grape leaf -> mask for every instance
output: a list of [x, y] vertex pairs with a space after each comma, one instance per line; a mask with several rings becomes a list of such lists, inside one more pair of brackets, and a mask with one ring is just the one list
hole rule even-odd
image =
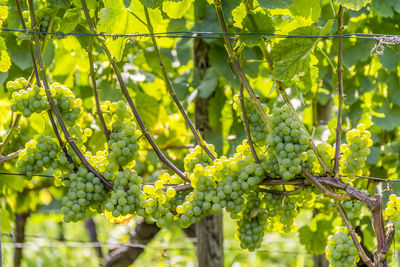
[[140, 0], [141, 3], [148, 8], [152, 8], [153, 9], [161, 6], [163, 2], [163, 0]]
[[396, 1], [378, 0], [374, 0], [370, 4], [375, 13], [383, 17], [392, 17], [394, 14], [393, 8], [396, 12], [400, 12], [400, 1]]
[[171, 18], [174, 19], [178, 19], [182, 17], [188, 10], [191, 6], [194, 1], [195, 0], [182, 0], [178, 1], [174, 0], [169, 0], [163, 2], [162, 10]]
[[292, 15], [295, 19], [301, 23], [300, 25], [306, 26], [318, 21], [321, 11], [320, 1], [318, 0], [295, 0], [295, 3], [289, 9]]
[[372, 1], [370, 0], [336, 0], [337, 3], [340, 4], [349, 9], [357, 11], [359, 10], [370, 2]]
[[157, 124], [158, 119], [159, 109], [159, 105], [158, 101], [154, 98], [146, 94], [139, 91], [136, 94], [135, 99], [135, 103], [141, 103], [136, 106], [138, 111], [144, 122], [148, 127], [152, 127]]
[[131, 0], [123, 0], [123, 2], [126, 8], [130, 8], [129, 7], [131, 3]]
[[[272, 20], [270, 17], [270, 13], [266, 10], [259, 8], [255, 10], [247, 13], [247, 14], [242, 21], [242, 25], [245, 32], [252, 33], [274, 33], [274, 28]], [[239, 39], [248, 46], [254, 46], [258, 44], [262, 40], [260, 36], [248, 36], [242, 35]]]
[[247, 7], [243, 4], [245, 3], [241, 3], [240, 5], [235, 8], [232, 12], [232, 14], [234, 22], [233, 26], [237, 27], [241, 29], [243, 28], [242, 23], [243, 19], [245, 18], [247, 13], [246, 8]]
[[269, 9], [280, 9], [287, 8], [293, 4], [294, 2], [294, 0], [278, 0], [280, 1], [272, 0], [258, 0], [259, 4], [262, 8]]
[[[319, 219], [316, 223], [316, 228], [315, 230], [310, 227], [310, 225], [305, 225], [299, 229], [299, 240], [301, 244], [305, 245], [306, 250], [310, 253], [317, 254], [323, 254], [326, 246], [327, 238], [330, 233], [329, 231], [332, 227], [331, 221], [324, 219]], [[315, 221], [315, 219], [312, 220]]]
[[[308, 68], [311, 61], [309, 55], [315, 46], [319, 42], [319, 38], [288, 38], [277, 43], [272, 49], [271, 56], [273, 63], [273, 75], [275, 79], [282, 80], [291, 80], [297, 77], [304, 76]], [[316, 26], [309, 26], [301, 27], [289, 33], [291, 35], [309, 36], [320, 35], [324, 35], [329, 32], [332, 24], [330, 20], [323, 29]]]
[[67, 8], [71, 5], [71, 1], [69, 0], [48, 0], [49, 3], [57, 7], [65, 9]]
[[72, 8], [74, 9], [69, 9], [66, 11], [62, 20], [60, 31], [67, 33], [68, 32], [72, 32], [80, 22], [81, 8]]
[[205, 75], [198, 88], [197, 88], [199, 91], [199, 96], [202, 98], [206, 98], [211, 95], [214, 91], [217, 85], [219, 76], [215, 75], [215, 71], [213, 67], [207, 69]]

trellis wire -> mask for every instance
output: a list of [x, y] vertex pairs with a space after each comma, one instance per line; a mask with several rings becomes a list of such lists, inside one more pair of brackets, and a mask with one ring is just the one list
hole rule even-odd
[[[204, 39], [223, 39], [224, 33], [220, 32], [198, 31], [177, 31], [154, 33], [153, 34], [147, 33], [120, 34], [100, 33], [95, 34], [93, 33], [71, 32], [67, 33], [58, 31], [54, 32], [40, 31], [6, 28], [8, 27], [1, 27], [2, 31], [9, 32], [17, 32], [29, 34], [40, 34], [54, 36], [61, 39], [70, 36], [74, 36], [89, 37], [93, 36], [102, 37], [110, 37], [114, 39], [121, 38], [131, 38], [133, 42], [138, 38], [154, 36], [158, 38], [184, 38], [191, 39], [200, 37]], [[374, 40], [375, 44], [370, 53], [371, 55], [375, 52], [379, 56], [383, 55], [384, 51], [384, 44], [391, 49], [391, 45], [395, 45], [400, 43], [400, 36], [396, 35], [361, 33], [353, 33], [338, 35], [339, 34], [325, 35], [300, 35], [280, 34], [261, 32], [255, 32], [251, 33], [243, 32], [238, 33], [225, 33], [232, 38], [236, 38], [240, 36], [254, 36], [274, 38], [336, 38], [341, 37], [351, 39], [361, 39]]]

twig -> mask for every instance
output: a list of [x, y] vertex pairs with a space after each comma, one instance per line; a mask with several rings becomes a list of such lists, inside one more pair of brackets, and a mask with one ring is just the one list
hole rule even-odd
[[345, 212], [339, 203], [337, 203], [335, 204], [341, 215], [345, 223], [351, 237], [360, 256], [365, 264], [370, 267], [373, 267], [374, 265], [370, 259], [369, 259], [361, 245], [353, 228], [350, 221], [349, 221]]
[[303, 173], [308, 180], [314, 184], [325, 194], [333, 199], [337, 200], [341, 200], [341, 201], [345, 200], [349, 200], [351, 198], [347, 195], [345, 195], [337, 193], [331, 191], [327, 188], [317, 179], [313, 176], [304, 168], [303, 169]]
[[89, 42], [88, 49], [87, 49], [90, 68], [90, 75], [92, 82], [93, 93], [95, 98], [96, 106], [96, 110], [99, 117], [104, 134], [107, 142], [109, 141], [109, 136], [110, 132], [107, 128], [103, 115], [102, 111], [100, 107], [100, 103], [96, 81], [96, 75], [94, 70], [93, 51], [93, 37], [90, 37]]
[[[1, 144], [0, 142], [0, 158], [1, 156], [5, 150], [11, 138], [13, 133], [18, 126], [19, 124], [20, 119], [22, 115], [21, 114], [17, 114], [14, 121], [13, 122], [5, 138]], [[0, 162], [1, 164], [1, 159]]]
[[210, 151], [206, 144], [205, 144], [185, 111], [176, 95], [176, 94], [169, 80], [168, 75], [166, 71], [165, 66], [158, 48], [157, 42], [154, 36], [154, 33], [147, 7], [143, 5], [147, 23], [147, 27], [151, 36], [152, 43], [156, 54], [158, 58], [160, 68], [169, 93], [177, 106], [185, 121], [188, 126], [193, 134], [197, 144], [201, 146], [201, 147], [212, 160], [217, 159], [214, 153]]
[[[326, 175], [329, 176], [329, 171], [325, 163], [319, 154], [317, 147], [315, 145], [311, 136], [301, 120], [297, 114], [286, 92], [283, 87], [283, 85], [281, 81], [275, 81], [278, 86], [278, 89], [280, 94], [289, 108], [290, 111], [293, 117], [300, 125], [307, 137], [308, 142], [311, 147], [313, 150], [319, 162], [323, 168]], [[262, 42], [261, 41], [260, 48], [261, 50], [268, 63], [269, 69], [270, 67], [271, 73], [273, 70], [273, 64], [267, 49], [264, 43]]]
[[221, 0], [214, 0], [214, 4], [217, 14], [218, 18], [223, 34], [225, 43], [229, 58], [232, 62], [235, 69], [239, 76], [241, 81], [248, 92], [254, 105], [255, 105], [264, 122], [267, 126], [270, 131], [272, 131], [272, 125], [269, 119], [264, 110], [260, 104], [258, 99], [250, 85], [236, 57], [230, 41], [229, 35], [226, 24], [222, 9], [222, 5]]
[[[334, 164], [334, 177], [338, 177], [339, 166], [340, 152], [341, 128], [342, 107], [343, 97], [343, 69], [342, 65], [343, 51], [343, 38], [339, 36], [338, 43], [338, 64], [337, 68], [338, 80], [338, 91], [339, 95], [338, 104], [337, 120], [336, 133], [335, 147]], [[343, 18], [342, 20], [343, 12], [343, 8], [340, 4], [339, 9], [337, 16], [338, 24], [338, 30], [336, 34], [341, 35], [343, 31]]]
[[[46, 74], [45, 67], [43, 63], [39, 41], [39, 34], [35, 34], [35, 43], [36, 49], [40, 70], [48, 101], [60, 125], [66, 139], [82, 163], [88, 170], [92, 172], [102, 181], [104, 185], [111, 189], [113, 188], [112, 184], [108, 181], [99, 173], [94, 169], [86, 159], [75, 143], [74, 140], [69, 133], [67, 129], [59, 111], [50, 92], [50, 88], [47, 79]], [[32, 27], [35, 28], [35, 15], [34, 8], [32, 0], [28, 0], [28, 5], [31, 17]]]
[[377, 241], [377, 247], [375, 251], [374, 252], [375, 263], [379, 266], [386, 266], [386, 261], [385, 257], [382, 261], [379, 261], [379, 255], [381, 255], [386, 241], [385, 227], [384, 222], [382, 209], [382, 205], [381, 196], [378, 194], [374, 197], [377, 203], [377, 204], [374, 209], [371, 210], [372, 214], [373, 223], [373, 227]]
[[260, 191], [270, 193], [276, 195], [291, 195], [299, 193], [302, 189], [303, 191], [303, 187], [300, 187], [294, 190], [288, 191], [273, 190], [261, 188], [259, 189]]
[[393, 240], [395, 233], [395, 229], [394, 225], [392, 221], [389, 221], [388, 225], [385, 227], [388, 228], [386, 235], [386, 239], [383, 247], [381, 251], [378, 256], [378, 261], [381, 262], [386, 258], [386, 255], [393, 241]]
[[[114, 70], [121, 88], [122, 92], [128, 103], [140, 127], [143, 134], [146, 138], [161, 161], [165, 164], [174, 172], [184, 180], [188, 182], [188, 179], [184, 173], [180, 170], [172, 163], [168, 160], [158, 147], [150, 135], [135, 106], [130, 96], [120, 73], [114, 57], [111, 54], [104, 42], [104, 40], [97, 36], [96, 38], [106, 54]], [[95, 35], [96, 30], [92, 22], [89, 13], [85, 0], [81, 0], [82, 8], [84, 12], [87, 21], [90, 29]]]
[[0, 164], [2, 164], [7, 161], [15, 158], [18, 157], [19, 153], [20, 153], [25, 149], [20, 149], [20, 150], [13, 152], [4, 157], [0, 156]]
[[318, 49], [328, 62], [332, 69], [332, 72], [335, 73], [337, 72], [337, 68], [335, 66], [332, 61], [322, 48], [321, 49], [318, 45], [317, 47]]

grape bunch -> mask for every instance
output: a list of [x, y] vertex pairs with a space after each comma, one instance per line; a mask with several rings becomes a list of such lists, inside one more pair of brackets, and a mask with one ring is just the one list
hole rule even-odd
[[126, 169], [123, 171], [117, 173], [114, 180], [113, 191], [110, 198], [106, 202], [104, 207], [106, 211], [111, 212], [113, 217], [125, 216], [129, 214], [133, 214], [140, 209], [140, 202], [144, 197], [141, 191], [141, 184], [144, 180], [139, 176], [138, 176], [134, 170]]
[[237, 220], [235, 224], [237, 229], [237, 233], [236, 235], [242, 249], [248, 249], [249, 251], [253, 251], [261, 246], [261, 245], [265, 231], [265, 227], [267, 223], [268, 217], [264, 207], [262, 206], [263, 202], [259, 199], [256, 193], [254, 193], [249, 195], [247, 199], [246, 205], [244, 209], [240, 215], [240, 219]]
[[139, 132], [136, 128], [136, 124], [134, 122], [126, 123], [114, 122], [112, 126], [112, 131], [110, 135], [110, 139], [108, 143], [108, 147], [110, 148], [109, 158], [109, 162], [115, 164], [119, 166], [126, 166], [134, 160], [138, 158], [138, 152], [139, 148], [138, 141]]
[[57, 107], [60, 112], [63, 119], [66, 124], [71, 127], [75, 125], [78, 120], [79, 120], [81, 113], [82, 100], [76, 97], [72, 90], [61, 84], [57, 83], [50, 84], [50, 91], [53, 96], [55, 102]]
[[62, 200], [62, 204], [61, 213], [64, 215], [62, 219], [66, 222], [76, 222], [85, 218], [89, 215], [95, 212], [102, 213], [102, 208], [101, 203], [103, 203], [107, 196], [107, 192], [100, 179], [83, 167], [80, 167], [76, 173], [69, 173], [63, 176], [64, 178], [64, 184], [66, 187], [66, 193]]
[[400, 220], [400, 197], [394, 194], [392, 194], [389, 196], [389, 200], [386, 205], [386, 209], [384, 210], [384, 214], [387, 218], [389, 220], [396, 221], [394, 222], [399, 222]]
[[356, 128], [351, 130], [346, 133], [346, 140], [347, 144], [343, 144], [340, 146], [340, 150], [343, 154], [343, 155], [340, 161], [340, 167], [342, 175], [347, 176], [349, 181], [354, 181], [355, 177], [361, 175], [367, 159], [367, 157], [370, 153], [370, 148], [373, 144], [371, 138], [371, 134], [366, 128], [364, 124], [359, 124]]
[[357, 225], [357, 223], [359, 220], [361, 216], [361, 211], [363, 206], [361, 202], [353, 200], [350, 200], [342, 202], [342, 206], [344, 210], [346, 213], [347, 217], [353, 225]]
[[[11, 97], [11, 104], [12, 102], [11, 110], [14, 112], [18, 112], [22, 113], [24, 117], [28, 118], [34, 113], [40, 113], [48, 108], [48, 104], [44, 97], [45, 93], [44, 89], [37, 87], [32, 88], [28, 88], [27, 90], [21, 89], [17, 91], [12, 92]], [[17, 86], [19, 85], [14, 85]]]
[[[268, 133], [268, 129], [260, 114], [258, 112], [256, 107], [251, 101], [244, 97], [244, 101], [246, 109], [246, 113], [248, 117], [250, 133], [251, 133], [252, 141], [256, 144], [261, 147], [266, 145], [266, 140]], [[242, 111], [241, 107], [240, 98], [239, 94], [236, 94], [233, 98], [234, 103], [233, 106], [236, 111], [238, 111], [243, 120], [243, 114], [240, 112]]]
[[[333, 161], [335, 153], [335, 147], [330, 146], [332, 145], [326, 144], [321, 143], [317, 145], [318, 152], [320, 156], [326, 165], [328, 169], [329, 170], [333, 170]], [[323, 171], [321, 164], [317, 164], [315, 165], [317, 169], [316, 172], [323, 173], [324, 169]]]
[[13, 81], [9, 81], [6, 83], [6, 87], [10, 94], [11, 94], [16, 91], [27, 88], [29, 83], [24, 77], [19, 77]]
[[293, 223], [298, 213], [296, 205], [296, 199], [294, 198], [284, 196], [274, 195], [270, 193], [266, 193], [262, 200], [265, 204], [267, 210], [268, 218], [267, 232], [278, 231], [284, 233], [293, 232], [297, 230], [297, 226]]
[[48, 136], [38, 136], [25, 144], [25, 149], [18, 155], [18, 159], [16, 164], [18, 172], [26, 174], [26, 176], [31, 178], [33, 174], [41, 173], [43, 170], [51, 168], [56, 169], [59, 167], [59, 163], [57, 159], [60, 149], [56, 141], [52, 138]]
[[330, 266], [335, 267], [342, 267], [355, 266], [358, 260], [358, 254], [353, 242], [349, 236], [342, 230], [338, 229], [334, 234], [329, 236], [328, 239], [327, 245], [325, 249], [326, 256], [328, 261], [330, 262]]
[[296, 197], [294, 198], [298, 207], [302, 207], [309, 208], [313, 207], [317, 197], [316, 188], [314, 187], [308, 187], [303, 189], [302, 189]]
[[[192, 152], [187, 155], [184, 159], [184, 165], [185, 171], [190, 172], [192, 172], [194, 168], [198, 163], [204, 167], [205, 167], [213, 163], [212, 159], [204, 152], [200, 146], [196, 146]], [[207, 145], [211, 152], [214, 152], [215, 148], [213, 145]]]
[[[52, 29], [49, 29], [50, 24], [53, 11], [53, 9], [48, 7], [43, 7], [41, 8], [35, 12], [36, 24], [37, 27], [39, 31], [44, 32], [53, 31], [57, 31], [61, 28], [60, 27], [61, 18], [57, 17], [53, 17], [53, 24]], [[27, 28], [31, 28], [31, 20], [29, 11], [25, 11], [24, 10], [23, 15], [24, 18], [28, 18], [27, 27]]]
[[273, 132], [267, 136], [267, 142], [269, 146], [267, 151], [268, 155], [262, 158], [266, 165], [266, 169], [270, 171], [271, 177], [276, 178], [280, 177], [286, 180], [292, 179], [302, 171], [302, 166], [310, 169], [314, 168], [312, 162], [316, 160], [316, 158], [313, 151], [308, 149], [308, 141], [304, 131], [300, 128], [300, 124], [292, 119], [288, 108], [286, 105], [281, 108], [275, 107], [272, 110], [272, 115], [271, 120]]

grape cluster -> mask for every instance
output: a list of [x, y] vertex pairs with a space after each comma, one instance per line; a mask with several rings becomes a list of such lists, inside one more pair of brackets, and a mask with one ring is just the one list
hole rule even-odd
[[252, 193], [248, 198], [244, 210], [242, 211], [240, 219], [237, 220], [235, 224], [237, 229], [237, 237], [240, 243], [240, 247], [243, 249], [247, 249], [250, 251], [254, 251], [255, 249], [260, 247], [262, 242], [265, 231], [265, 227], [267, 223], [268, 217], [262, 202], [258, 197], [256, 193]]
[[53, 138], [46, 136], [38, 136], [25, 144], [25, 149], [18, 155], [18, 159], [16, 164], [18, 173], [25, 173], [27, 177], [32, 177], [33, 174], [36, 174], [50, 168], [56, 169], [60, 166], [57, 160], [60, 149], [57, 143]]
[[314, 168], [312, 162], [316, 160], [313, 150], [308, 150], [308, 141], [304, 131], [300, 128], [300, 124], [292, 119], [288, 108], [286, 105], [281, 108], [275, 107], [272, 110], [272, 115], [271, 120], [273, 132], [267, 136], [267, 142], [269, 146], [267, 151], [268, 155], [262, 158], [266, 165], [266, 167], [270, 172], [271, 177], [276, 178], [280, 177], [286, 180], [292, 179], [302, 171], [302, 166], [310, 169]]
[[[204, 152], [200, 146], [196, 146], [192, 152], [186, 155], [184, 159], [184, 165], [185, 171], [190, 172], [192, 172], [194, 168], [198, 163], [204, 167], [205, 167], [209, 165], [213, 162], [211, 158]], [[208, 145], [208, 149], [209, 148], [211, 152], [214, 152], [215, 148], [213, 145]]]
[[343, 154], [343, 155], [340, 161], [340, 167], [342, 175], [347, 176], [348, 180], [353, 181], [356, 176], [362, 175], [362, 171], [367, 159], [367, 156], [371, 153], [369, 148], [374, 144], [370, 138], [371, 134], [366, 128], [364, 124], [359, 124], [356, 128], [351, 130], [346, 133], [346, 140], [347, 144], [343, 144], [340, 146], [340, 150]]
[[9, 81], [6, 83], [6, 87], [10, 94], [16, 91], [27, 88], [29, 83], [25, 78], [21, 77], [19, 77], [13, 81]]
[[[256, 144], [261, 147], [266, 145], [266, 140], [268, 132], [268, 129], [266, 125], [254, 104], [246, 98], [244, 98], [244, 101], [246, 109], [246, 113], [248, 117], [250, 133], [251, 133], [252, 141]], [[240, 97], [237, 93], [233, 98], [234, 103], [233, 105], [234, 109], [238, 111], [241, 115], [243, 120], [243, 115], [241, 112], [241, 108]]]
[[396, 221], [394, 222], [399, 222], [400, 220], [400, 197], [394, 194], [392, 194], [389, 196], [389, 200], [387, 203], [385, 211], [384, 209], [384, 214], [387, 218], [389, 220]]
[[109, 159], [110, 163], [113, 163], [119, 166], [125, 166], [137, 158], [139, 149], [138, 140], [139, 133], [136, 129], [136, 124], [133, 122], [126, 124], [118, 122], [114, 122], [112, 126], [112, 131], [110, 135], [110, 139], [108, 143], [108, 147], [110, 148]]
[[268, 219], [267, 232], [277, 231], [284, 233], [293, 232], [297, 230], [297, 226], [293, 223], [298, 213], [296, 205], [296, 199], [284, 196], [274, 195], [270, 193], [266, 193], [262, 200], [264, 202], [267, 209]]
[[67, 189], [66, 193], [62, 200], [62, 204], [61, 213], [64, 215], [62, 219], [66, 222], [76, 222], [85, 218], [90, 214], [94, 212], [102, 213], [102, 208], [101, 203], [103, 203], [107, 196], [105, 188], [100, 179], [83, 167], [80, 167], [76, 173], [70, 173], [64, 176], [64, 183]]
[[[333, 170], [333, 161], [335, 153], [335, 148], [333, 147], [329, 144], [323, 144], [321, 143], [317, 145], [318, 152], [320, 156], [326, 165], [328, 169], [329, 170]], [[317, 169], [316, 172], [323, 173], [324, 170], [323, 170], [321, 165], [320, 164], [316, 164]]]
[[356, 225], [360, 218], [361, 212], [363, 206], [361, 202], [352, 200], [350, 200], [342, 202], [342, 206], [344, 210], [346, 213], [347, 217], [353, 225]]
[[58, 109], [59, 110], [64, 121], [68, 126], [74, 126], [79, 119], [81, 112], [82, 100], [76, 97], [72, 90], [61, 84], [57, 83], [50, 84], [50, 91], [54, 98], [54, 100]]
[[310, 208], [314, 206], [314, 202], [315, 202], [317, 197], [316, 188], [314, 187], [308, 187], [303, 189], [302, 189], [296, 197], [294, 197], [297, 206], [300, 207]]
[[112, 213], [113, 217], [125, 216], [129, 214], [133, 214], [140, 209], [140, 200], [144, 198], [143, 193], [141, 190], [141, 184], [144, 180], [139, 176], [138, 176], [134, 170], [126, 169], [123, 171], [117, 173], [114, 180], [113, 191], [110, 198], [106, 201], [105, 206], [105, 210]]
[[17, 91], [12, 92], [11, 97], [11, 104], [12, 102], [11, 110], [14, 112], [18, 112], [22, 113], [24, 117], [28, 118], [34, 113], [40, 113], [48, 108], [48, 104], [44, 97], [45, 92], [43, 88], [37, 87], [32, 88], [28, 88], [27, 90], [21, 89]]
[[325, 250], [326, 256], [332, 267], [342, 267], [355, 266], [358, 260], [358, 254], [353, 242], [349, 236], [342, 230], [338, 230], [338, 231], [328, 237], [327, 245]]
[[[61, 18], [57, 17], [54, 17], [53, 21], [53, 25], [52, 29], [49, 29], [53, 9], [48, 7], [43, 7], [41, 8], [35, 12], [36, 24], [37, 27], [39, 31], [43, 32], [52, 31], [57, 31], [61, 28], [60, 27]], [[31, 28], [31, 23], [29, 11], [25, 11], [24, 10], [23, 15], [24, 18], [28, 18], [27, 27], [27, 28]]]

